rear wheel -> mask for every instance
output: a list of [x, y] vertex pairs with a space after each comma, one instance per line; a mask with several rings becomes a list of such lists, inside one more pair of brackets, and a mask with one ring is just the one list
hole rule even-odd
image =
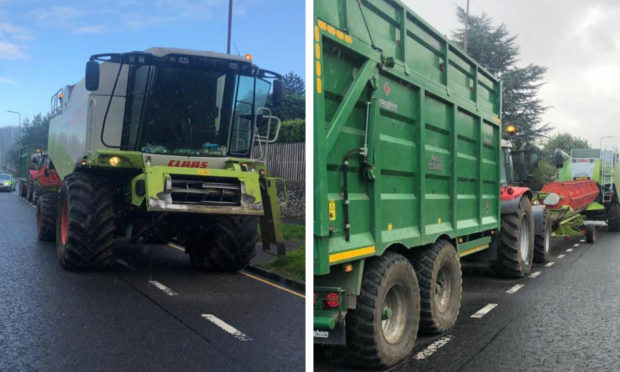
[[551, 222], [548, 215], [546, 211], [544, 211], [543, 223], [543, 227], [541, 233], [535, 236], [534, 257], [534, 262], [539, 263], [547, 263], [550, 258], [550, 254], [551, 226]]
[[74, 173], [65, 179], [61, 188], [58, 201], [59, 205], [56, 227], [57, 256], [60, 264], [67, 269], [89, 268], [96, 269], [102, 268], [109, 264], [112, 257], [112, 247], [115, 235], [114, 208], [114, 202], [111, 189], [103, 179], [86, 174]]
[[534, 251], [534, 231], [532, 209], [531, 204], [527, 197], [523, 195], [516, 212], [502, 215], [502, 219], [499, 244], [498, 249], [498, 256], [494, 266], [497, 274], [508, 277], [522, 277], [531, 273]]
[[33, 202], [34, 190], [33, 186], [32, 186], [29, 182], [26, 187], [27, 192], [26, 196], [26, 200], [32, 203]]
[[456, 249], [449, 241], [439, 240], [428, 248], [421, 250], [415, 256], [413, 261], [419, 284], [421, 304], [420, 331], [427, 333], [440, 333], [446, 331], [454, 325], [459, 314], [462, 291], [462, 282], [460, 262]]
[[620, 205], [615, 202], [614, 203], [610, 208], [608, 218], [608, 227], [609, 231], [611, 231], [615, 232], [620, 231]]
[[587, 225], [585, 231], [586, 241], [589, 243], [594, 243], [596, 239], [596, 226], [592, 225]]
[[54, 192], [55, 193], [46, 193], [40, 196], [37, 206], [37, 225], [38, 239], [44, 241], [54, 241], [56, 234], [56, 225], [58, 205], [58, 194]]
[[249, 265], [251, 260], [255, 255], [255, 245], [259, 238], [257, 229], [258, 223], [258, 217], [252, 216], [215, 216], [203, 220], [201, 224], [187, 233], [189, 237], [183, 240], [190, 257], [191, 265], [196, 268], [212, 270], [229, 271], [237, 271]]
[[24, 182], [20, 180], [18, 185], [19, 189], [19, 195], [24, 198], [28, 197], [27, 196], [27, 190]]
[[414, 348], [417, 335], [420, 310], [420, 297], [417, 278], [414, 270], [408, 259], [399, 254], [387, 251], [384, 255], [367, 260], [365, 265], [361, 291], [360, 295], [357, 300], [357, 307], [347, 313], [347, 340], [352, 359], [365, 367], [388, 367], [394, 365], [408, 356]]

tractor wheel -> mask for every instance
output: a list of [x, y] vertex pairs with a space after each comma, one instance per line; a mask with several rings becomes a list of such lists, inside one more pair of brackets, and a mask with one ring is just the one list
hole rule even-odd
[[54, 192], [55, 193], [46, 193], [40, 196], [37, 206], [37, 225], [38, 239], [44, 241], [53, 241], [55, 240], [58, 203], [58, 194]]
[[254, 216], [218, 216], [205, 220], [192, 235], [189, 239], [185, 239], [185, 245], [190, 256], [190, 262], [193, 267], [201, 269], [224, 271], [232, 272], [240, 270], [247, 266], [255, 255], [255, 245], [259, 238], [257, 229], [259, 218]]
[[28, 184], [26, 187], [26, 199], [27, 201], [32, 203], [33, 201], [33, 196], [34, 190], [33, 186], [29, 183]]
[[609, 231], [616, 232], [620, 231], [620, 204], [614, 203], [610, 208], [608, 218], [608, 227]]
[[523, 277], [529, 274], [531, 271], [534, 253], [534, 231], [532, 210], [530, 201], [524, 196], [521, 200], [518, 208], [515, 213], [507, 214], [502, 215], [500, 238], [497, 255], [497, 260], [494, 265], [495, 271], [498, 275], [508, 277]]
[[541, 234], [535, 235], [534, 256], [534, 263], [547, 263], [550, 258], [550, 250], [551, 230], [552, 228], [550, 219], [546, 211], [544, 211], [543, 224], [543, 228]]
[[449, 241], [439, 240], [427, 249], [420, 249], [415, 254], [413, 262], [419, 283], [421, 304], [420, 331], [433, 334], [443, 332], [451, 328], [456, 322], [460, 309], [462, 290], [462, 282], [460, 262], [456, 249]]
[[112, 191], [107, 183], [100, 178], [85, 174], [75, 173], [65, 178], [60, 191], [58, 204], [59, 204], [56, 228], [56, 234], [57, 256], [60, 264], [66, 269], [79, 269], [84, 268], [99, 269], [108, 265], [112, 257], [112, 247], [115, 235], [115, 220], [114, 201]]
[[347, 313], [347, 341], [352, 360], [365, 368], [372, 368], [389, 367], [406, 358], [412, 351], [416, 341], [420, 312], [420, 294], [416, 274], [409, 260], [399, 254], [388, 251], [384, 255], [375, 257], [366, 261], [362, 282], [361, 293], [357, 300], [357, 307]]
[[21, 181], [19, 181], [19, 194], [22, 198], [26, 198], [27, 196], [27, 190], [25, 186], [25, 183]]
[[589, 243], [594, 243], [596, 239], [596, 226], [592, 225], [587, 225], [585, 231], [586, 241]]

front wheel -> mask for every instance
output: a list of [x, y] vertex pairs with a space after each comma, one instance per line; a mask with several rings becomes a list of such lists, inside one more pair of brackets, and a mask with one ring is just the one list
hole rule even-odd
[[589, 243], [594, 243], [596, 239], [596, 226], [592, 225], [587, 225], [585, 231], [586, 241]]
[[186, 232], [189, 236], [183, 240], [190, 258], [190, 263], [194, 268], [232, 272], [240, 270], [249, 265], [255, 254], [255, 245], [259, 238], [257, 229], [259, 218], [254, 216], [210, 216], [199, 222], [190, 230]]
[[550, 218], [545, 210], [544, 212], [543, 223], [541, 234], [535, 236], [534, 258], [534, 262], [539, 263], [547, 263], [550, 258], [550, 250], [551, 232], [552, 228]]
[[112, 247], [115, 235], [115, 225], [114, 202], [112, 191], [106, 182], [100, 178], [87, 174], [74, 173], [66, 177], [62, 184], [59, 196], [56, 229], [56, 240], [58, 261], [64, 269], [78, 269], [82, 268], [97, 269], [103, 268], [110, 263], [113, 251]]
[[348, 346], [353, 360], [367, 368], [389, 367], [401, 361], [411, 353], [415, 344], [420, 316], [420, 295], [416, 274], [408, 259], [399, 254], [387, 251], [384, 255], [367, 260], [365, 264], [361, 292], [357, 300], [357, 307], [347, 313], [347, 334]]
[[37, 227], [38, 239], [44, 241], [54, 241], [55, 239], [58, 204], [58, 194], [54, 192], [55, 193], [46, 193], [40, 196], [37, 205]]

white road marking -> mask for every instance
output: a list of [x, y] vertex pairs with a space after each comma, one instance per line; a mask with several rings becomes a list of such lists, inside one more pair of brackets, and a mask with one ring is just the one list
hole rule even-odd
[[577, 247], [581, 244], [577, 243], [576, 243], [572, 246]]
[[486, 305], [471, 316], [471, 318], [481, 318], [491, 311], [493, 309], [499, 305], [491, 303]]
[[252, 339], [243, 333], [212, 314], [201, 314], [202, 317], [208, 320], [226, 332], [232, 335], [241, 341], [252, 341]]
[[130, 269], [131, 270], [135, 270], [135, 268], [123, 260], [121, 259], [117, 259], [116, 261], [126, 268]]
[[167, 287], [161, 283], [157, 281], [151, 280], [149, 280], [149, 284], [153, 285], [165, 293], [170, 296], [176, 296], [177, 294], [176, 292]]
[[570, 248], [565, 251], [568, 253], [569, 253], [573, 251], [573, 250], [574, 249]]
[[421, 351], [417, 353], [414, 357], [414, 359], [418, 360], [422, 360], [430, 356], [439, 349], [444, 346], [451, 340], [452, 340], [454, 336], [449, 335], [444, 337], [443, 337], [429, 345], [428, 347]]
[[516, 284], [511, 288], [506, 291], [506, 293], [511, 294], [513, 294], [523, 287], [525, 286], [522, 284]]
[[585, 239], [581, 239], [580, 242], [583, 242], [581, 243], [585, 242]]
[[541, 273], [540, 271], [537, 271], [532, 273], [528, 276], [531, 278], [535, 278], [538, 277]]
[[550, 261], [552, 262], [548, 262], [545, 266], [546, 267], [550, 267], [556, 262]]
[[556, 257], [559, 259], [561, 259], [565, 257], [565, 254], [561, 254]]
[[168, 243], [168, 246], [175, 249], [179, 250], [183, 252], [185, 252], [185, 248], [174, 243]]

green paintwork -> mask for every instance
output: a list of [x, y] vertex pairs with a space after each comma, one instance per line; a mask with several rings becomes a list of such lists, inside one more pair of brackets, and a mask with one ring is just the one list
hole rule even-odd
[[581, 228], [584, 224], [584, 219], [583, 215], [579, 214], [573, 214], [573, 215], [560, 221], [557, 226], [552, 232], [551, 237], [569, 237], [582, 236], [583, 234]]
[[[463, 254], [463, 252], [486, 245], [491, 243], [491, 238], [490, 236], [487, 236], [480, 238], [458, 244], [458, 251], [461, 256], [465, 256], [469, 254]], [[470, 253], [474, 253], [476, 252], [472, 252]]]
[[[499, 228], [500, 128], [501, 83], [400, 2], [383, 0], [361, 3], [373, 40], [382, 53], [372, 46], [356, 0], [315, 0], [315, 51], [314, 140], [314, 270], [316, 283], [344, 285], [343, 278], [332, 278], [329, 261], [329, 255], [375, 245], [377, 256], [393, 245], [411, 248], [432, 243], [443, 235], [455, 239]], [[346, 153], [363, 146], [368, 117], [367, 158], [355, 154], [349, 158], [348, 183], [351, 236], [346, 242], [343, 218], [343, 185], [342, 160]], [[335, 207], [335, 218], [330, 220], [330, 200]], [[382, 63], [393, 59], [394, 67]], [[355, 261], [367, 256], [356, 256], [348, 260]]]
[[601, 204], [596, 202], [592, 202], [594, 203], [590, 203], [586, 208], [585, 211], [598, 211], [603, 210], [606, 208]]

